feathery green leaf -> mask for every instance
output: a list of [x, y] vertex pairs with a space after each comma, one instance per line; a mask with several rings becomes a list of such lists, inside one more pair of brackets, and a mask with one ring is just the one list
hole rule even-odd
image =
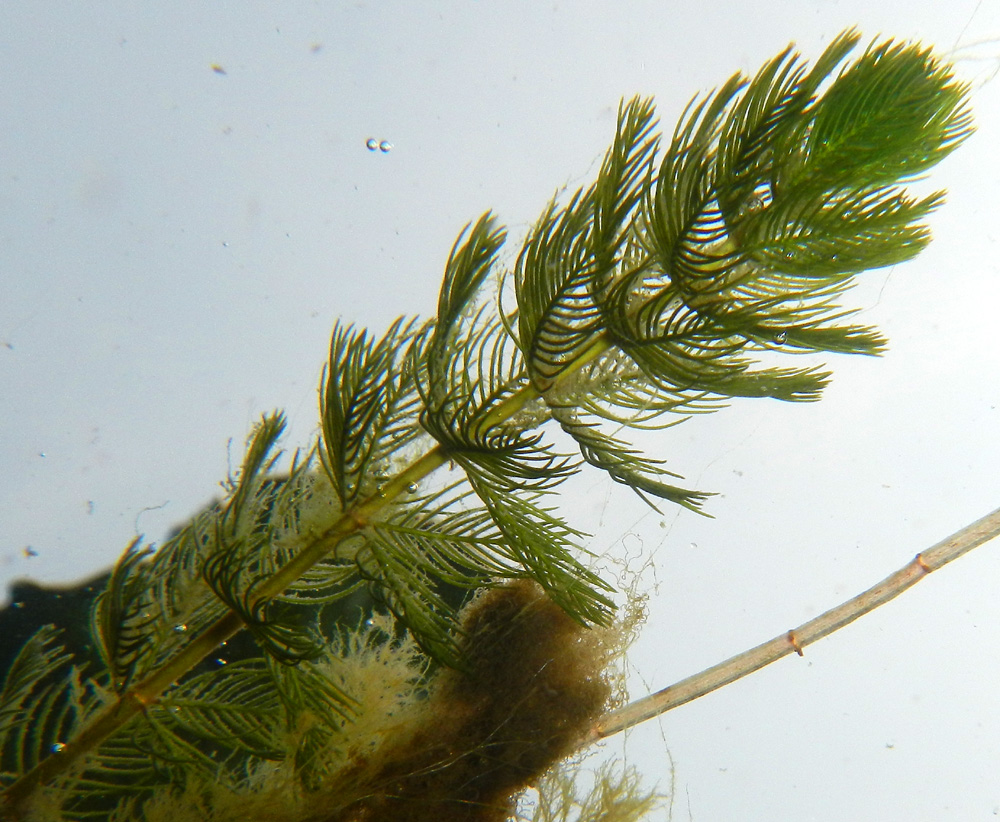
[[420, 431], [411, 424], [419, 400], [415, 387], [415, 366], [428, 329], [400, 317], [379, 341], [370, 338], [368, 332], [337, 324], [333, 333], [328, 364], [324, 370], [321, 385], [321, 418], [323, 439], [320, 457], [344, 508], [375, 491], [390, 455], [402, 450], [420, 436]]
[[[852, 29], [838, 36], [811, 68], [789, 47], [749, 78], [735, 74], [715, 93], [691, 100], [666, 145], [661, 146], [652, 101], [635, 98], [620, 105], [614, 140], [592, 184], [549, 204], [522, 244], [512, 271], [516, 311], [497, 310], [489, 284], [507, 235], [490, 212], [463, 228], [448, 257], [434, 321], [396, 320], [382, 337], [337, 323], [320, 389], [321, 442], [278, 474], [283, 415], [266, 415], [256, 428], [225, 500], [207, 508], [157, 550], [131, 543], [94, 607], [91, 623], [102, 666], [85, 680], [46, 628], [29, 641], [9, 671], [0, 698], [0, 760], [6, 813], [16, 813], [39, 792], [64, 820], [115, 822], [142, 815], [147, 796], [165, 801], [183, 795], [201, 809], [223, 793], [251, 796], [279, 782], [303, 820], [337, 813], [305, 800], [339, 795], [328, 779], [343, 764], [350, 780], [370, 763], [387, 728], [351, 736], [366, 694], [352, 695], [346, 657], [364, 629], [344, 634], [324, 621], [324, 607], [366, 587], [437, 661], [463, 666], [453, 596], [523, 576], [534, 580], [578, 623], [607, 624], [613, 609], [610, 586], [586, 566], [585, 537], [554, 508], [556, 486], [583, 466], [548, 443], [545, 427], [557, 425], [574, 440], [583, 460], [654, 504], [663, 499], [697, 511], [706, 495], [673, 484], [674, 473], [630, 444], [626, 429], [663, 429], [739, 397], [816, 400], [830, 375], [820, 365], [773, 365], [782, 352], [879, 353], [886, 343], [875, 329], [852, 323], [839, 302], [858, 272], [908, 260], [930, 240], [923, 219], [943, 201], [940, 194], [914, 198], [903, 187], [959, 145], [971, 131], [966, 88], [924, 48], [879, 41], [838, 71], [860, 39]], [[216, 649], [242, 625], [253, 634], [246, 660], [226, 665]], [[395, 671], [410, 698], [425, 688], [430, 657], [415, 667], [409, 657]], [[624, 782], [625, 814], [646, 806]], [[445, 463], [462, 473], [458, 481], [429, 479]], [[412, 719], [389, 696], [394, 729]]]

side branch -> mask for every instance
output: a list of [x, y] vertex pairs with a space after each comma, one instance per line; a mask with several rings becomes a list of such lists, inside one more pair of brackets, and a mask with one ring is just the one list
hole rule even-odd
[[[35, 791], [78, 765], [105, 741], [160, 698], [161, 694], [219, 646], [244, 627], [239, 615], [229, 610], [174, 657], [149, 674], [100, 713], [56, 754], [51, 754], [0, 792], [0, 822], [25, 818], [20, 809]], [[410, 486], [427, 476], [448, 461], [447, 450], [438, 444], [410, 463], [383, 486], [377, 493], [346, 511], [330, 529], [306, 546], [257, 589], [257, 595], [265, 599], [278, 595], [328, 555], [344, 539], [359, 530]], [[533, 385], [525, 385], [498, 405], [486, 419], [491, 426], [509, 419], [539, 395]], [[568, 379], [611, 346], [603, 334], [560, 376], [556, 384]]]
[[606, 715], [581, 744], [588, 745], [671, 710], [731, 683], [793, 652], [802, 655], [804, 647], [834, 632], [899, 595], [925, 576], [1000, 534], [1000, 509], [997, 509], [918, 555], [904, 567], [864, 592], [792, 630], [653, 694], [633, 702]]

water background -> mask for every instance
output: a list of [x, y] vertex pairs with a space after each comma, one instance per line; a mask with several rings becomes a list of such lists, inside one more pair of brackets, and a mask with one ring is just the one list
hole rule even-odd
[[[6, 3], [0, 9], [0, 377], [0, 578], [67, 582], [105, 568], [137, 532], [155, 541], [221, 493], [218, 484], [240, 459], [244, 435], [260, 414], [278, 406], [290, 415], [289, 445], [306, 444], [316, 429], [316, 385], [336, 317], [381, 330], [399, 314], [432, 314], [442, 266], [461, 226], [492, 208], [519, 238], [557, 189], [588, 183], [612, 134], [620, 97], [654, 94], [667, 132], [693, 94], [718, 86], [737, 68], [751, 72], [793, 40], [811, 58], [846, 26], [934, 44], [972, 81], [979, 134], [935, 171], [928, 188], [948, 187], [949, 203], [931, 219], [936, 243], [915, 263], [869, 274], [851, 298], [892, 340], [883, 359], [830, 359], [837, 375], [822, 404], [745, 403], [670, 430], [645, 443], [697, 487], [718, 492], [707, 519], [670, 509], [660, 516], [603, 479], [588, 474], [572, 487], [571, 514], [594, 536], [591, 548], [647, 569], [650, 621], [631, 658], [633, 694], [658, 688], [789, 629], [873, 583], [942, 537], [1000, 504], [1000, 347], [996, 339], [1000, 102], [1000, 3], [808, 2], [578, 2], [174, 3], [154, 8], [110, 0], [101, 4]], [[847, 630], [730, 688], [687, 706], [607, 747], [676, 795], [675, 819], [968, 820], [1000, 816], [1000, 599], [1000, 545], [985, 546]]]

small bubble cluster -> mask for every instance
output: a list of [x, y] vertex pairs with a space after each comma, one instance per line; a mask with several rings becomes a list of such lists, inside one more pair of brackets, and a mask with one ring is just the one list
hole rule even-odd
[[366, 142], [366, 146], [370, 152], [379, 151], [383, 153], [387, 153], [392, 150], [393, 144], [387, 140], [382, 140], [380, 141], [374, 138], [368, 138]]

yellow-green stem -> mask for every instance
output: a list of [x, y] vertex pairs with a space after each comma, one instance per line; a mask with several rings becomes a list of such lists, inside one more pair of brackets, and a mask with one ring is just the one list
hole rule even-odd
[[[230, 611], [202, 632], [169, 661], [131, 687], [62, 748], [38, 764], [9, 786], [0, 797], [0, 807], [4, 812], [2, 819], [19, 822], [25, 802], [37, 788], [75, 767], [83, 758], [157, 700], [163, 692], [242, 628], [244, 623], [235, 612]], [[331, 528], [297, 554], [257, 590], [263, 600], [280, 594], [330, 553], [347, 537], [363, 528], [384, 508], [408, 489], [448, 461], [447, 450], [439, 444], [414, 461], [380, 488], [377, 493], [346, 511]], [[511, 418], [541, 394], [530, 383], [498, 405], [487, 419], [490, 426]], [[597, 336], [586, 350], [562, 371], [550, 388], [556, 388], [612, 346], [603, 334]]]

